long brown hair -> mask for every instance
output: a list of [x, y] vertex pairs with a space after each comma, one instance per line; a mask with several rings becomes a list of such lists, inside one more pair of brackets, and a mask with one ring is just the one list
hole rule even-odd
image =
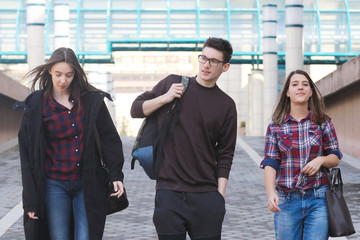
[[308, 101], [308, 108], [312, 113], [315, 123], [318, 124], [325, 122], [325, 118], [327, 117], [325, 113], [325, 106], [323, 98], [320, 92], [309, 75], [305, 71], [301, 70], [295, 70], [288, 75], [283, 87], [276, 107], [274, 112], [272, 116], [272, 120], [274, 124], [279, 125], [283, 124], [285, 120], [287, 115], [290, 111], [290, 106], [291, 106], [289, 97], [287, 97], [287, 93], [290, 84], [290, 80], [293, 75], [298, 74], [305, 76], [308, 80], [312, 91], [312, 95]]
[[[36, 84], [39, 80], [39, 89], [44, 89], [44, 98], [47, 99], [52, 91], [53, 87], [52, 78], [49, 71], [55, 64], [61, 62], [65, 62], [71, 66], [75, 70], [74, 78], [70, 86], [69, 85], [70, 94], [74, 99], [78, 103], [80, 103], [80, 97], [84, 94], [92, 91], [96, 91], [97, 89], [88, 83], [87, 77], [83, 69], [80, 65], [76, 56], [73, 50], [69, 48], [62, 47], [55, 50], [46, 63], [38, 66], [27, 73], [24, 77], [34, 76], [32, 82], [31, 91], [34, 92]], [[78, 108], [78, 112], [80, 112], [80, 108]]]

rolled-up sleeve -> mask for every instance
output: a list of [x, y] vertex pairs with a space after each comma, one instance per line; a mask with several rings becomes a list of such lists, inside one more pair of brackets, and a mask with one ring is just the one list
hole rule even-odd
[[341, 159], [343, 155], [340, 150], [339, 147], [339, 145], [336, 133], [334, 126], [330, 119], [328, 119], [325, 123], [324, 122], [322, 127], [323, 137], [323, 155], [326, 156], [331, 155], [329, 154], [334, 154], [340, 159]]
[[263, 160], [260, 164], [260, 166], [263, 170], [266, 166], [270, 166], [272, 167], [276, 170], [278, 170], [280, 166], [280, 153], [277, 145], [277, 141], [276, 134], [273, 128], [273, 124], [269, 124], [266, 135], [265, 143], [264, 156], [265, 156]]

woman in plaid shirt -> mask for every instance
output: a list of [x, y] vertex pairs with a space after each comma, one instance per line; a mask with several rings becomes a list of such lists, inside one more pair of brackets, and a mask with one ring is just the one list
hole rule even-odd
[[268, 209], [274, 213], [275, 234], [277, 239], [287, 239], [291, 240], [304, 239], [312, 239], [323, 240], [328, 239], [328, 228], [327, 211], [325, 199], [325, 193], [327, 189], [327, 179], [325, 173], [326, 168], [331, 168], [337, 166], [342, 156], [333, 124], [330, 119], [324, 112], [325, 107], [321, 94], [308, 74], [300, 69], [289, 73], [281, 93], [280, 98], [272, 117], [272, 121], [269, 125], [267, 130], [264, 154], [265, 156], [260, 167], [264, 169], [264, 177], [268, 200]]
[[[124, 159], [122, 148], [122, 143], [104, 102], [104, 97], [111, 99], [109, 94], [96, 89], [88, 83], [87, 78], [74, 52], [69, 48], [60, 48], [55, 50], [47, 62], [30, 71], [28, 75], [34, 76], [31, 93], [25, 101], [16, 103], [16, 107], [24, 111], [18, 136], [22, 175], [23, 191], [24, 225], [26, 239], [73, 239], [74, 235], [76, 240], [98, 240], [102, 239], [106, 217], [107, 207], [107, 177], [113, 183], [115, 192], [113, 196], [119, 197], [123, 192], [123, 174], [122, 170]], [[102, 144], [102, 157], [109, 170], [109, 174], [101, 167], [99, 154], [96, 149], [94, 133], [96, 127]], [[71, 228], [71, 219], [74, 219], [74, 229]], [[40, 90], [34, 91], [38, 83]]]

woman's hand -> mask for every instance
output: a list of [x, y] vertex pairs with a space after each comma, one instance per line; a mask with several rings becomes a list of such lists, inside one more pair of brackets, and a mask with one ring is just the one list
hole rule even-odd
[[109, 196], [114, 196], [118, 198], [120, 198], [120, 197], [124, 192], [124, 186], [122, 182], [120, 181], [114, 181], [113, 184], [115, 193], [113, 193]]
[[307, 163], [303, 169], [301, 171], [302, 174], [306, 174], [310, 176], [314, 175], [315, 173], [319, 171], [324, 162], [324, 157], [322, 156], [320, 156], [316, 158]]
[[35, 216], [35, 212], [27, 212], [28, 217], [32, 219], [39, 219], [37, 218], [39, 217]]
[[279, 212], [281, 211], [279, 207], [278, 208], [279, 203], [279, 199], [277, 194], [275, 192], [268, 195], [268, 207], [271, 212]]
[[273, 167], [269, 166], [265, 166], [264, 171], [264, 181], [266, 189], [268, 199], [267, 204], [268, 202], [268, 207], [271, 212], [280, 212], [280, 208], [278, 206], [279, 204], [279, 200], [278, 196], [275, 191], [275, 187], [276, 171]]

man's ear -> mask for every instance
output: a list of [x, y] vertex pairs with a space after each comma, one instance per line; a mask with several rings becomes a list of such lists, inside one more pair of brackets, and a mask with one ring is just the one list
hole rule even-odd
[[222, 72], [224, 72], [228, 71], [228, 70], [230, 67], [230, 63], [225, 63], [227, 64], [224, 64], [222, 68]]

